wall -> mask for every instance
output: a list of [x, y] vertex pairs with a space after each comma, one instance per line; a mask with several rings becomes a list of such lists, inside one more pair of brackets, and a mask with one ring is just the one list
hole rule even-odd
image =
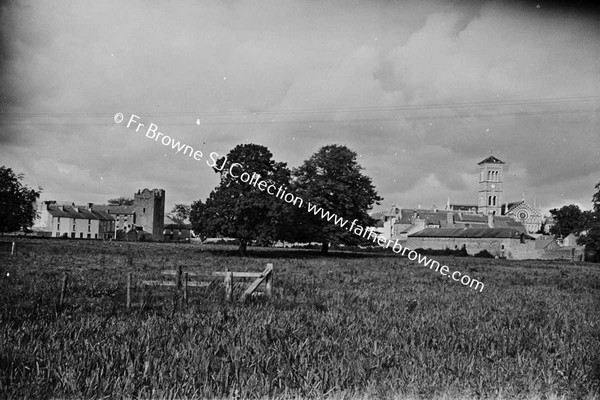
[[460, 249], [465, 245], [469, 255], [473, 255], [483, 250], [486, 250], [492, 254], [500, 256], [502, 249], [502, 245], [508, 247], [508, 241], [515, 239], [505, 239], [487, 238], [483, 239], [479, 238], [441, 238], [419, 237], [409, 237], [406, 242], [406, 246], [412, 249], [420, 248], [424, 249], [443, 250], [447, 248], [451, 250]]

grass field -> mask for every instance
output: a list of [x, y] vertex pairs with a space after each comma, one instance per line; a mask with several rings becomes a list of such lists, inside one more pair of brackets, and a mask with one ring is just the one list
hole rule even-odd
[[[238, 258], [231, 247], [170, 244], [25, 240], [17, 243], [17, 257], [0, 256], [0, 398], [334, 398], [447, 399], [503, 398], [592, 399], [600, 396], [600, 265], [545, 261], [517, 261], [436, 257], [438, 261], [486, 283], [481, 294], [397, 255], [335, 253], [324, 259], [317, 251], [252, 249], [250, 258]], [[190, 302], [185, 308], [176, 289], [139, 287], [141, 279], [160, 279], [160, 271], [184, 264], [186, 270], [219, 271], [261, 271], [269, 261], [275, 265], [275, 298], [271, 303], [260, 297], [245, 304], [223, 302], [223, 286], [190, 289]], [[134, 273], [133, 308], [125, 309], [127, 272]], [[65, 305], [58, 305], [61, 280], [68, 273]]]

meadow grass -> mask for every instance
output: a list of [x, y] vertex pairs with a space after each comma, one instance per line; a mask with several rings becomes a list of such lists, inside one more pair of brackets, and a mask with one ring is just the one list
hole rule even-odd
[[[24, 240], [20, 243], [17, 257], [0, 256], [0, 398], [191, 398], [471, 399], [476, 398], [513, 399], [596, 399], [600, 388], [600, 266], [553, 261], [515, 261], [443, 257], [435, 259], [486, 283], [481, 294], [397, 255], [339, 253], [323, 258], [317, 252], [252, 249], [250, 258], [240, 258], [228, 247], [147, 243]], [[193, 271], [262, 271], [268, 261], [275, 265], [275, 299], [271, 302], [258, 298], [246, 304], [223, 302], [223, 285], [191, 289], [188, 306], [182, 305], [180, 293], [172, 288], [149, 288], [138, 285], [142, 279], [160, 279], [160, 271], [180, 264]], [[125, 308], [125, 283], [128, 272], [134, 276], [133, 308]], [[62, 275], [69, 274], [65, 305], [57, 304]]]

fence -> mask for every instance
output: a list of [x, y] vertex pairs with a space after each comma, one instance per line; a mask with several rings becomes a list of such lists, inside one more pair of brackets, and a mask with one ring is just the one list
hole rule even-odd
[[16, 243], [14, 242], [0, 242], [0, 252], [9, 254], [10, 256], [14, 256], [16, 253]]
[[[246, 287], [239, 301], [244, 302], [255, 292], [264, 281], [265, 290], [264, 292], [268, 299], [272, 299], [273, 287], [273, 264], [268, 263], [264, 271], [260, 272], [235, 272], [229, 271], [208, 273], [184, 271], [180, 265], [177, 270], [166, 270], [162, 271], [162, 275], [171, 276], [176, 276], [174, 281], [164, 280], [160, 281], [154, 280], [145, 280], [141, 281], [142, 285], [155, 286], [173, 286], [183, 291], [183, 298], [185, 303], [188, 303], [189, 293], [188, 288], [195, 287], [207, 287], [211, 285], [211, 281], [190, 280], [190, 277], [203, 278], [211, 277], [224, 277], [223, 283], [225, 288], [225, 301], [232, 301], [233, 290], [234, 286], [234, 280], [247, 279], [255, 279]], [[127, 283], [127, 308], [130, 308], [131, 302], [131, 294], [132, 276], [129, 272]]]
[[[190, 280], [190, 277], [202, 278], [215, 277], [224, 277], [223, 282], [225, 289], [225, 301], [232, 301], [232, 298], [234, 286], [238, 286], [238, 281], [248, 279], [254, 279], [245, 289], [239, 300], [244, 302], [253, 294], [258, 293], [257, 289], [264, 283], [265, 290], [263, 292], [270, 301], [273, 297], [273, 279], [274, 271], [273, 264], [268, 263], [265, 269], [261, 272], [235, 272], [229, 271], [219, 272], [199, 272], [183, 271], [182, 265], [176, 270], [165, 270], [160, 273], [166, 276], [174, 276], [176, 280], [142, 280], [140, 284], [150, 286], [170, 286], [182, 291], [184, 303], [187, 304], [189, 297], [189, 288], [194, 287], [208, 287], [214, 282], [208, 281]], [[127, 274], [126, 295], [126, 305], [127, 309], [131, 309], [132, 299], [133, 274], [131, 272]], [[66, 292], [68, 280], [68, 275], [65, 273], [60, 281], [60, 287], [59, 306], [64, 306], [67, 296]]]

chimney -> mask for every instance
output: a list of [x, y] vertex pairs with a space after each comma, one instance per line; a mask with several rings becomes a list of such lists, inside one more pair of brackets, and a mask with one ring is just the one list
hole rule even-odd
[[438, 206], [434, 205], [433, 204], [432, 209], [435, 213], [436, 212], [438, 211], [437, 207]]
[[87, 207], [89, 211], [93, 211], [93, 203], [88, 203]]
[[494, 227], [494, 216], [492, 214], [488, 214], [488, 225], [491, 229], [492, 228]]

